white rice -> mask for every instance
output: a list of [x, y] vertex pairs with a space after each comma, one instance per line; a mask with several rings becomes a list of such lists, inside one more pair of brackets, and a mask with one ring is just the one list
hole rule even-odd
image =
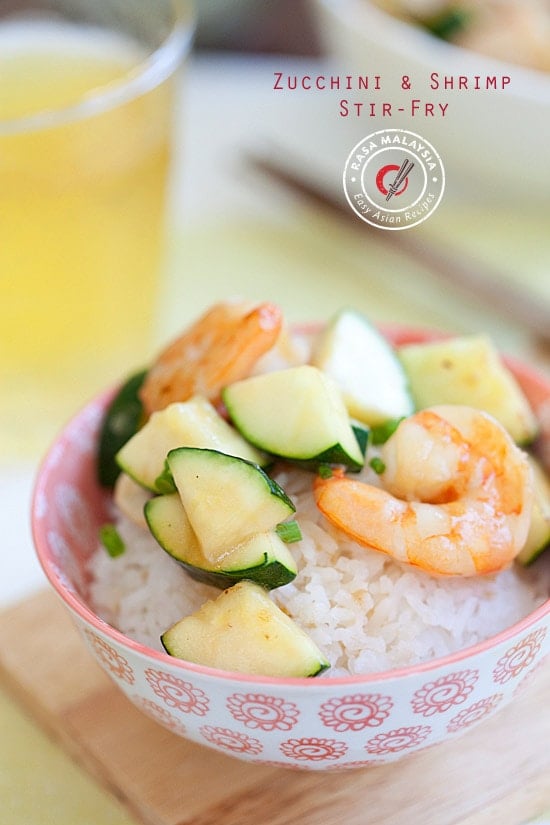
[[[403, 667], [445, 655], [477, 643], [496, 634], [523, 618], [548, 598], [550, 587], [550, 550], [532, 572], [515, 565], [496, 575], [464, 578], [436, 577], [359, 545], [326, 521], [314, 503], [312, 492], [313, 473], [288, 468], [275, 475], [278, 482], [295, 503], [303, 539], [289, 546], [298, 564], [298, 575], [292, 583], [272, 591], [272, 597], [313, 639], [332, 664], [326, 676], [368, 673]], [[123, 555], [112, 559], [101, 546], [91, 560], [90, 602], [99, 615], [131, 638], [161, 651], [160, 635], [175, 622], [198, 609], [206, 600], [218, 597], [220, 590], [195, 581], [159, 547], [148, 531], [117, 514], [118, 529], [127, 547]], [[254, 372], [263, 372], [307, 361], [311, 344], [310, 335], [294, 335], [262, 359]], [[379, 477], [367, 467], [355, 477], [379, 485]]]
[[[299, 573], [293, 582], [272, 592], [273, 597], [313, 639], [332, 663], [327, 676], [376, 672], [406, 666], [454, 652], [492, 636], [520, 620], [548, 598], [548, 576], [537, 576], [515, 566], [496, 575], [473, 578], [440, 578], [395, 562], [385, 555], [358, 545], [326, 522], [315, 505], [311, 491], [313, 474], [293, 469], [280, 473], [276, 478], [297, 505], [297, 516], [304, 539], [289, 546], [297, 561]], [[92, 560], [91, 602], [99, 615], [133, 639], [161, 651], [160, 634], [183, 616], [196, 611], [205, 600], [217, 597], [219, 590], [196, 582], [158, 546], [149, 533], [120, 516], [118, 527], [127, 547], [124, 554], [113, 559], [100, 547]]]

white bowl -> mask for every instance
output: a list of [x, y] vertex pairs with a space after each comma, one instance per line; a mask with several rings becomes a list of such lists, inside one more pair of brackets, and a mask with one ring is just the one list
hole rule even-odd
[[[320, 139], [326, 129], [332, 142], [332, 151], [342, 156], [342, 167], [348, 154], [361, 138], [381, 128], [402, 128], [418, 133], [432, 143], [441, 156], [446, 169], [448, 190], [488, 200], [509, 197], [525, 202], [547, 200], [550, 190], [550, 165], [548, 161], [548, 132], [550, 125], [550, 75], [496, 60], [440, 40], [422, 29], [389, 15], [366, 0], [311, 0], [321, 42], [334, 63], [332, 69], [342, 75], [381, 75], [381, 91], [339, 91], [338, 96], [354, 101], [392, 102], [393, 117], [339, 117], [336, 113], [324, 124]], [[483, 86], [486, 76], [509, 77], [511, 82], [502, 90], [430, 90], [430, 74], [437, 71], [441, 85], [445, 76], [467, 76], [471, 87], [478, 75]], [[411, 117], [407, 107], [413, 98], [426, 102], [449, 104], [445, 117], [419, 115]], [[413, 81], [410, 92], [401, 90], [401, 78], [405, 74]], [[404, 105], [404, 114], [395, 110]]]
[[[397, 670], [358, 676], [309, 679], [273, 678], [226, 672], [176, 659], [135, 642], [102, 620], [89, 605], [87, 561], [97, 548], [98, 529], [109, 517], [109, 495], [98, 486], [95, 469], [98, 431], [111, 393], [90, 402], [67, 426], [51, 448], [39, 472], [32, 507], [33, 532], [38, 556], [50, 583], [71, 614], [90, 652], [130, 701], [161, 724], [181, 736], [252, 763], [313, 770], [356, 767], [389, 762], [457, 736], [512, 702], [550, 651], [550, 599], [519, 622], [488, 640], [445, 657]], [[550, 403], [550, 381], [520, 364], [511, 364], [535, 409]], [[425, 333], [395, 327], [386, 331], [395, 344], [427, 339]]]

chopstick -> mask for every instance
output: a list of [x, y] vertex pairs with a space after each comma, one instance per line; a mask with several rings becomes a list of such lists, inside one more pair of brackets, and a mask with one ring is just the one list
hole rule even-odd
[[[250, 153], [245, 157], [248, 165], [277, 183], [335, 216], [373, 238], [376, 232], [376, 240], [390, 245], [396, 250], [409, 256], [427, 267], [431, 273], [465, 293], [516, 324], [531, 335], [544, 350], [550, 348], [550, 307], [544, 299], [531, 294], [510, 283], [499, 271], [486, 264], [470, 258], [461, 251], [454, 250], [447, 245], [443, 248], [433, 242], [419, 241], [405, 231], [390, 232], [377, 229], [357, 218], [343, 198], [316, 183], [293, 171], [287, 163], [276, 158], [277, 152], [270, 152], [269, 156]], [[305, 168], [303, 161], [299, 168]]]
[[414, 163], [406, 159], [402, 164], [393, 182], [389, 187], [388, 193], [386, 197], [386, 201], [390, 200], [394, 194], [396, 194], [405, 179], [414, 167]]

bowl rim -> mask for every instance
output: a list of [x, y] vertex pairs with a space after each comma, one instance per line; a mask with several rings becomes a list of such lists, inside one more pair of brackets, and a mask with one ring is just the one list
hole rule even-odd
[[[339, 676], [324, 675], [318, 679], [307, 677], [272, 677], [227, 671], [175, 658], [132, 639], [101, 618], [80, 598], [67, 587], [56, 573], [51, 557], [45, 524], [41, 512], [41, 502], [48, 486], [50, 473], [57, 463], [55, 457], [70, 431], [78, 428], [95, 406], [104, 409], [116, 390], [118, 384], [91, 399], [72, 416], [54, 439], [38, 466], [31, 496], [31, 529], [36, 555], [46, 577], [56, 594], [79, 619], [123, 647], [142, 657], [187, 673], [193, 673], [212, 678], [251, 685], [292, 686], [309, 689], [327, 689], [333, 686], [353, 686], [404, 679], [458, 664], [471, 657], [480, 655], [519, 636], [550, 614], [550, 597], [535, 609], [517, 622], [494, 635], [475, 644], [446, 655], [403, 667], [370, 673]], [[453, 334], [405, 324], [381, 324], [382, 330], [391, 335], [420, 336], [419, 340], [440, 340]], [[550, 378], [517, 358], [504, 356], [504, 361], [538, 384], [548, 387], [550, 398]], [[302, 330], [316, 325], [302, 325]]]

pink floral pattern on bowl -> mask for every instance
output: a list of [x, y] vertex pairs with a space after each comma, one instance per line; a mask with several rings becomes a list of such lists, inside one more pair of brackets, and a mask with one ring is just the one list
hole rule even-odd
[[453, 733], [470, 726], [478, 722], [484, 717], [492, 712], [503, 699], [503, 694], [496, 694], [480, 700], [461, 711], [454, 717], [450, 721], [446, 729], [451, 733]]
[[135, 684], [135, 676], [134, 671], [125, 656], [121, 655], [114, 646], [110, 644], [102, 637], [86, 628], [82, 631], [91, 646], [92, 652], [109, 675], [125, 682], [130, 685]]
[[348, 748], [345, 742], [326, 738], [308, 737], [297, 739], [289, 739], [280, 744], [280, 750], [284, 755], [297, 760], [312, 762], [318, 762], [326, 760], [334, 760], [342, 758], [347, 752]]
[[132, 699], [136, 705], [147, 715], [166, 728], [179, 735], [185, 737], [187, 733], [185, 726], [172, 714], [165, 708], [151, 700], [139, 695], [134, 695]]
[[[98, 526], [110, 519], [110, 497], [96, 484], [94, 460], [96, 439], [103, 411], [109, 399], [108, 393], [90, 404], [70, 422], [48, 454], [38, 475], [33, 504], [33, 528], [38, 556], [50, 582], [73, 616], [92, 655], [118, 686], [139, 709], [176, 734], [219, 751], [254, 763], [304, 770], [335, 770], [373, 765], [400, 758], [463, 733], [507, 705], [534, 676], [550, 652], [550, 600], [519, 623], [487, 641], [447, 657], [399, 670], [363, 676], [337, 677], [325, 676], [315, 679], [275, 679], [227, 673], [177, 660], [134, 642], [98, 618], [87, 605], [87, 561], [96, 548]], [[535, 407], [550, 400], [550, 382], [525, 368], [515, 365], [516, 373]], [[391, 336], [396, 343], [425, 339], [425, 333], [394, 329]]]
[[534, 662], [537, 655], [540, 651], [547, 633], [546, 628], [541, 628], [522, 639], [512, 647], [498, 660], [496, 668], [493, 671], [493, 678], [496, 683], [500, 684], [504, 684], [517, 676]]
[[422, 686], [420, 690], [416, 691], [411, 701], [412, 708], [414, 712], [426, 717], [439, 713], [446, 713], [452, 706], [466, 701], [473, 690], [479, 677], [478, 670], [468, 670], [449, 674]]
[[246, 734], [217, 726], [201, 726], [200, 732], [206, 741], [220, 749], [236, 754], [260, 754], [263, 750], [263, 746], [259, 740]]
[[319, 716], [323, 724], [339, 732], [348, 731], [360, 731], [366, 728], [380, 726], [388, 717], [394, 702], [389, 697], [378, 694], [355, 694], [350, 696], [332, 699], [322, 705], [319, 712]]
[[288, 731], [298, 723], [299, 711], [295, 703], [286, 701], [277, 697], [258, 694], [234, 694], [227, 699], [227, 706], [234, 719], [242, 723], [248, 728], [266, 731], [280, 730]]
[[514, 690], [514, 694], [522, 692], [531, 682], [535, 680], [543, 668], [550, 665], [550, 652], [545, 656], [543, 656], [538, 659], [533, 667], [525, 672], [516, 682]]
[[205, 693], [199, 688], [194, 687], [191, 683], [176, 677], [170, 673], [148, 667], [145, 671], [146, 679], [156, 695], [161, 698], [165, 705], [172, 708], [177, 708], [180, 712], [194, 714], [201, 717], [207, 715], [209, 708], [209, 700]]
[[432, 730], [430, 726], [424, 725], [403, 727], [379, 734], [366, 742], [365, 749], [371, 754], [383, 754], [396, 753], [404, 750], [415, 749], [428, 737]]

